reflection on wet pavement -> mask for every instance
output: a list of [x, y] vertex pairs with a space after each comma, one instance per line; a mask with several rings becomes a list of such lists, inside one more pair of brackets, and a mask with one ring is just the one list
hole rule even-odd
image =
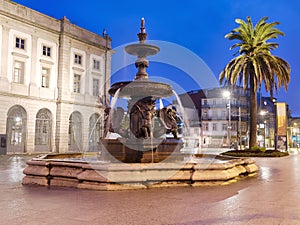
[[259, 174], [255, 177], [244, 179], [230, 185], [209, 187], [185, 187], [127, 191], [106, 192], [65, 188], [54, 188], [48, 189], [44, 187], [30, 186], [22, 187], [21, 182], [23, 176], [22, 171], [26, 165], [26, 161], [34, 156], [0, 156], [0, 194], [1, 204], [0, 217], [0, 224], [107, 224], [191, 224], [231, 224], [235, 225], [256, 224], [300, 224], [300, 155], [293, 154], [282, 158], [255, 158], [260, 170]]

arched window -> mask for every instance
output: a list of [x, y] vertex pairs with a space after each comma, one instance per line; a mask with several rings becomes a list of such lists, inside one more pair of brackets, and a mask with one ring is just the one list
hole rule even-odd
[[101, 118], [99, 114], [95, 113], [89, 118], [89, 151], [97, 151], [98, 149], [99, 140], [102, 135], [101, 122]]
[[68, 139], [69, 151], [81, 151], [82, 149], [82, 117], [80, 113], [76, 111], [70, 115], [69, 122], [69, 137]]
[[44, 108], [44, 109], [39, 110], [36, 116], [35, 136], [35, 143], [36, 151], [51, 151], [51, 144], [52, 124], [52, 115], [50, 111], [48, 109]]
[[27, 119], [27, 114], [25, 110], [22, 106], [16, 105], [9, 109], [7, 116], [7, 149], [8, 153], [21, 153], [25, 152], [26, 136], [27, 129], [26, 125]]

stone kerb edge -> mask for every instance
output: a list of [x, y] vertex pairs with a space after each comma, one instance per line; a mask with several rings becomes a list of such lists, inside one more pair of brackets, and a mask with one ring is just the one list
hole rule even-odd
[[[43, 160], [32, 160], [27, 162], [28, 166], [24, 170], [25, 178], [24, 176], [22, 184], [34, 184], [46, 186], [58, 186], [78, 188], [84, 188], [98, 190], [114, 190], [135, 189], [161, 187], [182, 186], [191, 186], [214, 185], [226, 184], [233, 182], [240, 176], [254, 176], [258, 170], [255, 161], [247, 158], [242, 160], [233, 160], [222, 164], [204, 168], [195, 163], [188, 163], [183, 166], [170, 163], [163, 165], [158, 164], [151, 168], [146, 164], [131, 166], [122, 166], [122, 164], [91, 165], [87, 163], [78, 163]], [[161, 177], [163, 172], [172, 174], [172, 176], [165, 178], [162, 182]]]

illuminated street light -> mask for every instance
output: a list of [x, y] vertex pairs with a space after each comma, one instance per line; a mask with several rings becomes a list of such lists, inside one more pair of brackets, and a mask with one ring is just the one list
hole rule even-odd
[[226, 108], [228, 108], [228, 120], [227, 135], [227, 144], [229, 147], [230, 149], [231, 145], [231, 108], [230, 95], [231, 95], [229, 91], [227, 90], [226, 89], [223, 93], [223, 97], [228, 99], [228, 105], [226, 105]]
[[259, 125], [260, 130], [262, 128], [264, 132], [263, 133], [263, 147], [266, 147], [266, 126], [267, 122], [264, 118], [266, 114], [267, 116], [268, 111], [266, 110], [260, 110], [259, 115], [260, 113], [261, 119], [261, 123]]

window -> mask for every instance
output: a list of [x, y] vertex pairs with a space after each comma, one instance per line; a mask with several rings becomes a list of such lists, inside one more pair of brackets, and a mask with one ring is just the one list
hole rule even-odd
[[208, 131], [208, 123], [203, 123], [203, 129], [204, 131]]
[[25, 47], [25, 39], [24, 39], [17, 37], [16, 36], [16, 41], [15, 46], [16, 48], [23, 49], [24, 51]]
[[93, 82], [93, 96], [99, 96], [99, 79], [95, 79], [94, 77]]
[[46, 68], [42, 68], [42, 76], [41, 83], [41, 87], [48, 88], [49, 88], [50, 73], [50, 69]]
[[27, 114], [24, 108], [18, 105], [14, 105], [8, 110], [7, 119], [7, 149], [9, 153], [18, 153], [25, 152], [25, 144], [27, 127], [26, 123], [27, 119]]
[[227, 123], [223, 123], [222, 126], [222, 131], [226, 131], [228, 127], [228, 124]]
[[82, 62], [82, 56], [77, 54], [75, 54], [74, 59], [74, 63], [76, 64], [80, 64], [81, 66]]
[[43, 50], [42, 54], [45, 56], [46, 56], [50, 57], [51, 55], [51, 48], [46, 46], [43, 46]]
[[93, 62], [93, 69], [98, 70], [100, 70], [100, 61], [94, 59]]
[[75, 111], [77, 112], [73, 112], [69, 118], [69, 134], [68, 139], [69, 151], [80, 151], [82, 146], [82, 116], [79, 112]]
[[236, 127], [237, 129], [236, 123], [231, 123], [231, 130], [236, 131], [237, 130]]
[[217, 111], [216, 110], [212, 110], [212, 119], [217, 119]]
[[226, 111], [224, 110], [222, 110], [222, 119], [226, 119]]
[[46, 145], [50, 146], [51, 134], [51, 116], [52, 118], [51, 112], [47, 109], [41, 109], [38, 113], [36, 117], [35, 139], [35, 145]]
[[15, 83], [18, 83], [23, 84], [24, 80], [24, 62], [15, 61], [14, 63], [13, 80], [11, 80]]
[[207, 103], [207, 99], [204, 99], [203, 101], [203, 105], [205, 105], [206, 107]]
[[212, 129], [213, 131], [217, 131], [217, 124], [215, 123], [212, 124]]
[[80, 93], [80, 82], [81, 76], [78, 74], [74, 74], [73, 85], [73, 92], [78, 93]]
[[205, 119], [209, 118], [208, 117], [208, 113], [207, 110], [203, 110], [203, 114], [202, 118]]
[[241, 130], [242, 132], [246, 132], [247, 130], [247, 123], [241, 123]]
[[102, 137], [101, 123], [101, 119], [99, 115], [99, 114], [94, 113], [89, 119], [89, 151], [99, 151], [99, 147], [98, 147], [100, 139], [100, 137]]

